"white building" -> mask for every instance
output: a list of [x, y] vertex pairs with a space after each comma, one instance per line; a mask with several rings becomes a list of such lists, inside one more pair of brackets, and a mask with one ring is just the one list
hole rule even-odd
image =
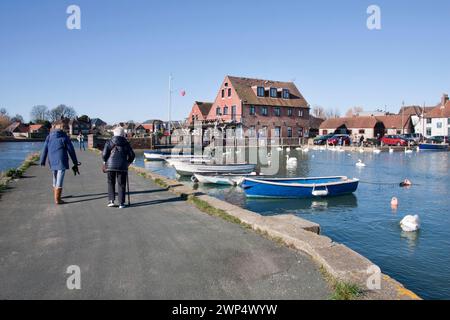
[[449, 97], [446, 93], [441, 97], [441, 102], [435, 107], [431, 110], [421, 115], [416, 115], [412, 116], [412, 121], [414, 125], [416, 133], [422, 133], [425, 137], [440, 136], [446, 136], [450, 135], [450, 104]]

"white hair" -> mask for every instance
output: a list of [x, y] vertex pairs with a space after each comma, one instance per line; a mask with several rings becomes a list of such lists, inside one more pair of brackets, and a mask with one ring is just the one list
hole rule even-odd
[[113, 132], [114, 136], [124, 136], [124, 130], [123, 128], [119, 126], [120, 127], [115, 128]]

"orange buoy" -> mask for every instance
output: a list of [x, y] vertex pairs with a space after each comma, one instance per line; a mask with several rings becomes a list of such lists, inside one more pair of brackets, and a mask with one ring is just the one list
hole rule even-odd
[[399, 203], [398, 199], [395, 197], [394, 196], [391, 200], [391, 207], [393, 208], [397, 208]]

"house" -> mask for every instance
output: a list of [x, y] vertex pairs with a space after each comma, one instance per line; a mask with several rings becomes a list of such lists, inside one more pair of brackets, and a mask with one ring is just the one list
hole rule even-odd
[[425, 137], [438, 136], [446, 136], [450, 135], [450, 103], [448, 94], [444, 94], [441, 98], [441, 102], [434, 107], [424, 109], [424, 112], [416, 115], [412, 117], [414, 121], [415, 125], [415, 132], [422, 133]]
[[318, 135], [319, 133], [320, 125], [326, 120], [321, 118], [320, 118], [310, 115], [309, 130], [309, 137], [314, 137]]
[[202, 102], [196, 101], [193, 106], [187, 120], [189, 124], [189, 125], [193, 125], [195, 121], [200, 121], [202, 122], [207, 120], [208, 115], [210, 112], [212, 108], [213, 104], [212, 102]]
[[104, 127], [108, 124], [99, 118], [93, 118], [95, 119], [91, 119], [90, 124], [91, 124], [91, 128], [94, 129], [104, 128]]
[[66, 118], [58, 120], [52, 124], [54, 128], [62, 130], [66, 132], [67, 134], [72, 135], [79, 135], [81, 132], [84, 136], [90, 133], [91, 126], [90, 122], [80, 121], [76, 119], [71, 119]]
[[363, 136], [369, 139], [377, 137], [381, 137], [387, 134], [391, 135], [412, 133], [413, 128], [410, 116], [392, 115], [384, 115], [382, 116], [358, 116], [352, 117], [332, 118], [325, 121], [320, 125], [320, 134], [324, 135], [336, 133], [347, 134], [354, 136]]
[[134, 130], [134, 134], [140, 136], [145, 136], [147, 133], [147, 129], [141, 124], [137, 124]]
[[160, 131], [163, 127], [163, 120], [153, 119], [152, 120], [148, 120], [141, 125], [146, 129], [147, 133], [148, 134], [152, 134], [152, 133]]
[[12, 135], [16, 138], [28, 138], [29, 126], [20, 122], [15, 122], [11, 124], [4, 130], [7, 132]]
[[274, 135], [280, 137], [297, 138], [307, 136], [309, 131], [309, 105], [293, 82], [274, 81], [230, 76], [226, 76], [221, 85], [211, 108], [208, 103], [195, 103], [189, 117], [188, 122], [192, 122], [192, 117], [201, 121], [204, 129], [220, 127], [224, 129], [232, 128], [248, 137], [270, 137]]

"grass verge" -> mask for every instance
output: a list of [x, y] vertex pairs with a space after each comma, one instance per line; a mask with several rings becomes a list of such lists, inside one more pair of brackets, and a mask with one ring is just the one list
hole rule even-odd
[[363, 290], [356, 284], [338, 280], [329, 273], [327, 271], [324, 266], [320, 266], [320, 271], [325, 279], [330, 285], [333, 291], [333, 292], [330, 298], [332, 300], [356, 300], [360, 299], [363, 295]]
[[10, 169], [4, 173], [3, 172], [0, 176], [0, 193], [6, 190], [8, 186], [9, 181], [13, 179], [18, 179], [22, 178], [27, 169], [31, 166], [36, 164], [36, 163], [39, 159], [39, 153], [34, 153], [29, 155], [21, 165], [21, 166], [15, 169]]

